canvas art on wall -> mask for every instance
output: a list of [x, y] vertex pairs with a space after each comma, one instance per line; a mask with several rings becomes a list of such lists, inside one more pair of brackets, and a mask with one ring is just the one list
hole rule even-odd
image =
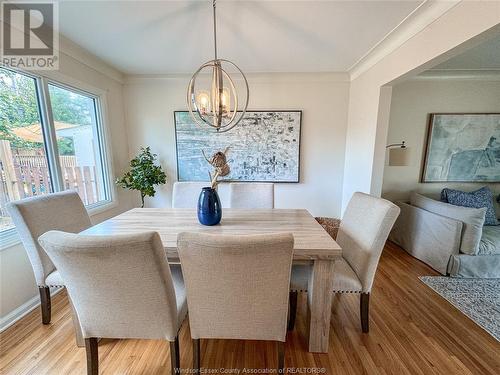
[[177, 156], [177, 172], [179, 181], [208, 181], [207, 163], [202, 154], [202, 149], [208, 156], [218, 150], [223, 150], [229, 145], [228, 159], [231, 167], [231, 173], [224, 180], [233, 181], [288, 182], [299, 182], [301, 118], [302, 111], [247, 111], [242, 121], [234, 128], [228, 132], [219, 134], [201, 127], [195, 123], [187, 111], [178, 111], [174, 112], [175, 121]]
[[426, 155], [422, 177], [422, 182], [446, 182], [450, 181], [461, 182], [500, 182], [500, 114], [431, 114], [429, 125]]

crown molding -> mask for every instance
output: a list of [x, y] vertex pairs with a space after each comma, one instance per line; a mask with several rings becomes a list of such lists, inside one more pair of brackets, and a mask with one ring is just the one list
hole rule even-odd
[[424, 72], [412, 78], [412, 80], [477, 80], [500, 81], [500, 69], [494, 70], [485, 70], [463, 69], [432, 69]]
[[394, 51], [400, 46], [438, 19], [455, 6], [461, 2], [461, 0], [441, 1], [426, 0], [404, 19], [379, 42], [354, 64], [348, 70], [352, 81], [375, 65], [386, 56]]
[[[281, 82], [295, 83], [296, 82], [315, 82], [319, 83], [332, 82], [350, 82], [350, 78], [349, 73], [345, 72], [313, 73], [286, 73], [271, 72], [267, 73], [244, 73], [250, 83], [263, 83], [271, 81], [276, 83]], [[126, 75], [124, 79], [124, 84], [131, 84], [142, 83], [150, 81], [170, 81], [181, 80], [188, 83], [192, 75], [190, 74], [156, 74], [152, 75], [142, 74], [138, 75]], [[237, 76], [235, 80], [239, 80]]]

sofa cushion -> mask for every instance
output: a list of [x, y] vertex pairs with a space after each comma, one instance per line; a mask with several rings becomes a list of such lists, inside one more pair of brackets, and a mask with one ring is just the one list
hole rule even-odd
[[449, 270], [449, 275], [453, 277], [470, 278], [500, 278], [500, 255], [481, 255], [473, 256], [462, 254], [455, 254], [450, 257]]
[[479, 247], [478, 255], [491, 255], [500, 254], [500, 226], [485, 226], [483, 229], [482, 235]]
[[497, 219], [493, 201], [493, 195], [491, 191], [487, 186], [472, 192], [467, 192], [446, 188], [441, 191], [441, 199], [442, 201], [453, 205], [474, 208], [481, 208], [485, 207], [487, 209], [485, 219], [484, 225], [493, 225], [495, 226], [499, 224]]
[[414, 257], [422, 261], [430, 266], [445, 276], [449, 260], [451, 254], [458, 254], [460, 248], [463, 226], [463, 222], [450, 218], [435, 214], [415, 206], [402, 202], [395, 202], [401, 208], [401, 213], [396, 222], [390, 235], [389, 239], [397, 244]]
[[482, 234], [483, 225], [485, 220], [486, 208], [472, 208], [456, 206], [429, 198], [414, 192], [411, 194], [410, 201], [411, 205], [412, 205], [433, 213], [460, 221], [464, 223], [460, 251], [465, 254], [474, 255], [479, 251], [479, 245]]

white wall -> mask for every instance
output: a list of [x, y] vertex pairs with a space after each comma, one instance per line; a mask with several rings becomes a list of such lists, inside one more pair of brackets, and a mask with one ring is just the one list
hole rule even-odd
[[500, 14], [500, 2], [476, 2], [462, 1], [430, 25], [409, 39], [392, 52], [388, 54], [367, 70], [353, 78], [350, 89], [348, 128], [346, 143], [345, 167], [342, 205], [344, 209], [355, 190], [380, 195], [382, 187], [385, 153], [385, 145], [387, 140], [388, 118], [388, 108], [387, 101], [391, 99], [387, 92], [381, 91], [382, 87], [401, 77], [414, 75], [442, 62], [468, 48], [479, 43], [487, 37], [499, 32]]
[[0, 251], [0, 323], [9, 313], [35, 297], [38, 293], [32, 269], [23, 246], [19, 244]]
[[[249, 110], [266, 110], [293, 109], [303, 110], [301, 146], [301, 175], [299, 184], [276, 184], [275, 204], [277, 208], [308, 208], [313, 215], [338, 216], [340, 214], [349, 86], [346, 74], [252, 74], [248, 76], [250, 89]], [[171, 187], [176, 178], [176, 156], [173, 111], [186, 109], [186, 90], [190, 76], [166, 77], [143, 77], [137, 76], [128, 78], [124, 88], [126, 116], [131, 156], [142, 146], [150, 146], [154, 152], [159, 154], [159, 158], [167, 173], [168, 184], [159, 191], [157, 197], [147, 200], [147, 205], [157, 207], [169, 207], [171, 203]]]
[[[60, 55], [60, 71], [49, 71], [37, 73], [71, 85], [82, 85], [89, 89], [94, 88], [104, 92], [106, 103], [106, 130], [112, 165], [112, 180], [128, 166], [128, 144], [124, 116], [121, 74], [105, 64], [69, 42], [62, 40], [61, 44], [63, 51]], [[0, 327], [12, 317], [11, 313], [17, 309], [27, 307], [26, 303], [31, 304], [37, 303], [36, 299], [38, 295], [32, 269], [23, 246], [19, 244], [0, 251]], [[116, 193], [116, 205], [108, 210], [91, 216], [92, 221], [96, 223], [118, 214], [132, 207], [134, 202], [130, 193], [117, 188]]]
[[440, 79], [436, 80], [422, 79], [416, 79], [395, 85], [392, 92], [388, 137], [387, 143], [398, 143], [402, 140], [406, 141], [409, 147], [410, 166], [385, 166], [382, 195], [391, 200], [404, 200], [409, 198], [409, 193], [414, 190], [433, 195], [439, 195], [442, 188], [447, 187], [469, 190], [473, 190], [485, 185], [489, 186], [497, 196], [500, 192], [500, 183], [419, 183], [424, 159], [429, 113], [444, 112], [456, 113], [467, 112], [477, 113], [500, 112], [500, 77], [497, 81], [487, 80], [460, 80]]

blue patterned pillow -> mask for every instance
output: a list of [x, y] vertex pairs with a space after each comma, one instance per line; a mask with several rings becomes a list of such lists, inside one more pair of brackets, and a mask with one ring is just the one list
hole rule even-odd
[[441, 201], [449, 203], [453, 205], [474, 208], [482, 208], [486, 207], [487, 209], [484, 225], [499, 225], [493, 204], [493, 195], [491, 191], [487, 186], [472, 192], [465, 192], [446, 188], [441, 191]]

